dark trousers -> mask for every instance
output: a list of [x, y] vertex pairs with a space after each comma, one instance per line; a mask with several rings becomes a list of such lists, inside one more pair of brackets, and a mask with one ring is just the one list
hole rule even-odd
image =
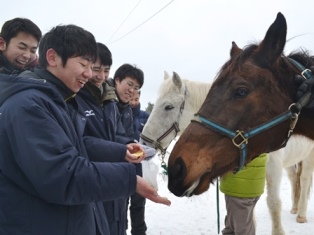
[[136, 193], [134, 193], [130, 198], [130, 206], [129, 211], [130, 209], [131, 229], [131, 234], [134, 235], [146, 235], [147, 225], [146, 227], [145, 218], [145, 209], [146, 199]]

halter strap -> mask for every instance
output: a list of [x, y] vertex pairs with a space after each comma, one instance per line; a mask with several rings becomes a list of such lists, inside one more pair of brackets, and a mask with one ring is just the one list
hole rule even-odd
[[152, 144], [153, 146], [157, 148], [163, 152], [166, 152], [166, 150], [168, 146], [164, 149], [161, 145], [160, 142], [166, 137], [174, 130], [175, 131], [175, 135], [173, 139], [172, 140], [175, 138], [180, 131], [179, 124], [179, 120], [183, 112], [185, 105], [185, 101], [187, 93], [187, 89], [185, 85], [184, 98], [184, 99], [181, 104], [180, 107], [178, 116], [177, 121], [174, 122], [169, 129], [165, 130], [167, 131], [161, 135], [156, 141], [142, 134], [140, 134], [140, 137], [147, 142]]
[[[214, 122], [198, 114], [197, 113], [191, 121], [193, 122], [197, 122], [214, 131], [222, 134], [231, 138], [234, 145], [239, 148], [240, 152], [240, 160], [239, 167], [235, 168], [235, 173], [242, 169], [246, 161], [247, 155], [247, 151], [248, 139], [262, 132], [267, 130], [288, 119], [292, 118], [297, 120], [297, 114], [294, 114], [289, 108], [289, 110], [275, 118], [271, 120], [265, 124], [259, 125], [249, 131], [246, 132], [238, 130], [234, 131], [230, 130], [225, 127]], [[291, 126], [294, 128], [296, 125]], [[288, 133], [292, 134], [292, 131]], [[236, 141], [240, 138], [240, 140]]]
[[[289, 61], [300, 71], [301, 76], [305, 79], [314, 79], [313, 75], [310, 69], [305, 68], [302, 64], [297, 61], [293, 59], [288, 57]], [[311, 91], [307, 91], [300, 99], [296, 104], [298, 109], [301, 110], [309, 101], [312, 95]]]
[[173, 131], [175, 131], [175, 134], [173, 138], [170, 142], [169, 144], [170, 144], [172, 140], [176, 138], [178, 133], [180, 132], [179, 124], [179, 120], [183, 112], [185, 106], [185, 102], [187, 93], [187, 88], [185, 84], [184, 99], [180, 106], [179, 113], [177, 119], [166, 132], [161, 135], [156, 141], [142, 134], [140, 134], [140, 137], [148, 143], [152, 144], [153, 146], [161, 151], [162, 157], [162, 162], [161, 164], [164, 169], [168, 168], [167, 167], [166, 164], [164, 160], [166, 152], [167, 149], [169, 145], [165, 148], [163, 148], [161, 144], [161, 140], [162, 140], [166, 137]]

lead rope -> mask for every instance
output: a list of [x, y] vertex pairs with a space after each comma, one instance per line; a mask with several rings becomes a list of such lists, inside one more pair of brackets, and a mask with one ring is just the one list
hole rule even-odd
[[216, 205], [217, 209], [217, 231], [219, 235], [220, 232], [220, 210], [219, 203], [220, 205], [219, 198], [219, 180], [217, 177], [216, 196], [216, 201], [217, 205], [216, 203], [217, 207]]
[[166, 151], [165, 151], [161, 153], [162, 157], [161, 155], [161, 166], [163, 169], [163, 174], [167, 176], [168, 176], [168, 168], [166, 163], [165, 160]]

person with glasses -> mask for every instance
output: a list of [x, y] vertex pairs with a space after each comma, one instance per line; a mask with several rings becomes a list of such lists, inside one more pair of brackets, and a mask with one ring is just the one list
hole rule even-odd
[[[117, 104], [120, 116], [120, 120], [118, 124], [117, 132], [117, 136], [131, 138], [133, 142], [137, 142], [136, 134], [136, 130], [134, 128], [134, 123], [132, 109], [129, 103], [135, 94], [139, 92], [144, 83], [144, 74], [142, 70], [130, 64], [122, 64], [116, 71], [113, 78], [108, 80], [111, 85], [115, 87], [115, 89], [118, 99], [119, 100]], [[130, 197], [130, 208], [131, 230], [131, 235], [145, 235], [147, 228], [145, 221], [145, 205], [146, 201], [143, 197], [136, 193]], [[139, 176], [142, 176], [142, 164], [136, 164], [136, 171]], [[129, 201], [127, 200], [127, 206]]]
[[[144, 154], [137, 161], [133, 161], [131, 154], [139, 150], [144, 151], [138, 143], [134, 143], [132, 138], [123, 138], [123, 140], [116, 138], [116, 130], [119, 117], [119, 112], [116, 104], [118, 100], [114, 90], [106, 81], [108, 79], [112, 62], [112, 54], [106, 45], [97, 42], [98, 56], [92, 68], [92, 77], [79, 92], [77, 96], [80, 112], [85, 115], [86, 123], [84, 134], [84, 143], [91, 160], [95, 161], [118, 162], [139, 162], [144, 158]], [[103, 203], [108, 220], [110, 235], [126, 235], [127, 209], [126, 202], [128, 195], [111, 201], [107, 201]], [[125, 187], [125, 185], [116, 185], [115, 190]], [[108, 150], [112, 154], [103, 154]], [[127, 178], [127, 175], [121, 175], [121, 177]], [[132, 143], [124, 144], [131, 141]]]

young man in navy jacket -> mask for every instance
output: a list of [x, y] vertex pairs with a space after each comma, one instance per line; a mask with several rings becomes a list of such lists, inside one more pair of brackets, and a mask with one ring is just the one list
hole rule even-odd
[[40, 235], [45, 234], [72, 235], [106, 235], [110, 233], [106, 216], [102, 202], [132, 195], [136, 191], [142, 195], [156, 202], [170, 205], [169, 201], [159, 196], [143, 179], [136, 175], [135, 167], [128, 163], [92, 162], [87, 154], [82, 136], [85, 126], [85, 120], [78, 112], [78, 105], [75, 96], [92, 75], [91, 68], [97, 57], [97, 46], [93, 35], [87, 31], [75, 25], [63, 25], [51, 29], [42, 39], [39, 46], [39, 62], [40, 68], [35, 68], [34, 72], [27, 71], [16, 77], [0, 74], [0, 213], [2, 218], [0, 222], [0, 234], [27, 234]]
[[[105, 81], [109, 76], [110, 68], [112, 64], [112, 56], [110, 51], [103, 43], [97, 43], [98, 53], [97, 59], [92, 68], [92, 77], [79, 92], [77, 98], [81, 112], [84, 113], [86, 120], [86, 126], [84, 132], [84, 142], [89, 156], [93, 156], [92, 160], [96, 161], [119, 162], [133, 162], [128, 154], [135, 149], [141, 148], [139, 144], [131, 143], [126, 145], [127, 142], [132, 142], [132, 139], [126, 137], [121, 143], [121, 139], [116, 138], [116, 134], [117, 124], [119, 120], [119, 112], [116, 104], [117, 102], [117, 98], [113, 87], [109, 86]], [[108, 220], [110, 231], [110, 235], [126, 235], [126, 227], [127, 215], [126, 202], [127, 196], [116, 200], [104, 202], [104, 205]], [[103, 155], [104, 150], [110, 150], [111, 155]], [[97, 160], [96, 155], [101, 158]], [[98, 154], [100, 151], [101, 155]]]
[[41, 31], [37, 25], [30, 20], [25, 18], [15, 18], [5, 22], [2, 27], [0, 34], [0, 73], [12, 75], [13, 74], [17, 75], [26, 69], [30, 68], [35, 66], [37, 62], [37, 57], [36, 53], [39, 42], [42, 36]]
[[[132, 109], [129, 103], [133, 97], [140, 89], [143, 85], [144, 81], [144, 74], [142, 70], [130, 64], [122, 64], [116, 71], [113, 79], [109, 79], [109, 83], [114, 87], [119, 101], [117, 104], [119, 110], [119, 114], [120, 122], [118, 122], [117, 131], [117, 136], [124, 138], [129, 138], [135, 142], [138, 140], [136, 135], [136, 131], [134, 128], [134, 123]], [[145, 221], [145, 206], [146, 200], [140, 195], [136, 193], [130, 197], [130, 207], [131, 229], [131, 235], [145, 235], [147, 228]], [[136, 167], [136, 171], [139, 176], [142, 176], [142, 164], [137, 162]]]

